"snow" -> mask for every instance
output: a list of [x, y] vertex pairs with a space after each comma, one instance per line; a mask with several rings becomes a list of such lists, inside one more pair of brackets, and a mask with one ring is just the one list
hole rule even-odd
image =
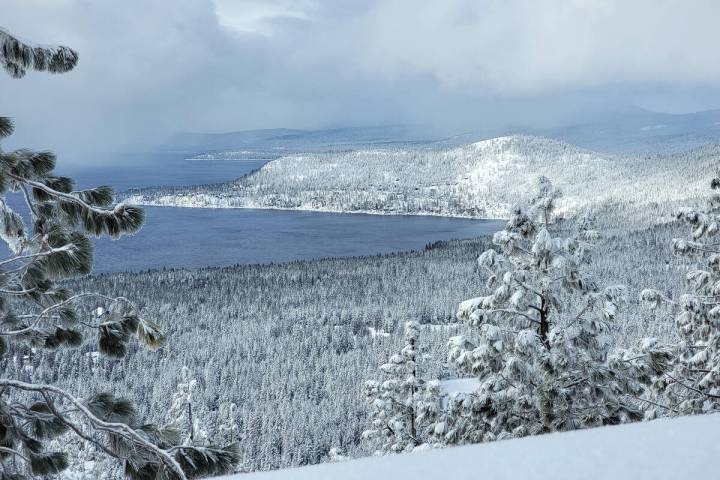
[[622, 480], [667, 480], [715, 478], [720, 467], [720, 414], [671, 419], [531, 437], [485, 444], [364, 459], [292, 469], [239, 475], [222, 478], [244, 480], [366, 480], [400, 479], [427, 480], [445, 478], [485, 478], [495, 480], [595, 480], [603, 479]]
[[479, 381], [477, 377], [470, 377], [466, 378], [460, 378], [440, 381], [441, 391], [445, 394], [450, 395], [458, 393], [472, 393], [476, 391], [479, 386]]
[[381, 337], [389, 337], [391, 334], [382, 330], [375, 329], [374, 327], [367, 327], [370, 334], [372, 338]]

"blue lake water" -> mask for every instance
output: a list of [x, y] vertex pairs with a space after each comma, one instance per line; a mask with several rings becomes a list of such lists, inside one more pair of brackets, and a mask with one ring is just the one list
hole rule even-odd
[[[138, 234], [117, 240], [100, 239], [95, 242], [95, 272], [132, 271], [160, 268], [195, 267], [280, 262], [321, 258], [379, 254], [420, 249], [433, 241], [481, 236], [498, 230], [502, 222], [422, 216], [390, 216], [247, 209], [200, 209], [152, 207], [146, 209], [146, 224]], [[263, 165], [267, 160], [217, 161], [186, 161], [182, 155], [166, 155], [116, 162], [115, 166], [59, 170], [59, 174], [73, 176], [80, 189], [108, 183], [120, 191], [136, 187], [216, 183], [237, 178]], [[10, 205], [17, 206], [17, 198]]]
[[159, 207], [148, 207], [146, 225], [137, 235], [116, 241], [101, 239], [96, 242], [96, 271], [100, 272], [169, 267], [192, 267], [279, 262], [330, 257], [367, 255], [419, 249], [436, 240], [474, 237], [491, 233], [499, 229], [502, 222], [422, 216], [388, 216], [357, 214], [340, 214], [292, 211], [245, 209], [198, 209]]

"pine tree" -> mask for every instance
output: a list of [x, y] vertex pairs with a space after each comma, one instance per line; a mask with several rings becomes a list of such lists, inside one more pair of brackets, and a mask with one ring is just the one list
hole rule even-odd
[[[144, 222], [144, 211], [138, 207], [114, 202], [114, 190], [107, 186], [75, 191], [72, 179], [54, 174], [56, 156], [45, 151], [18, 150], [0, 153], [0, 236], [11, 252], [10, 258], [0, 261], [0, 363], [15, 363], [25, 348], [54, 350], [80, 346], [87, 331], [96, 332], [98, 352], [109, 357], [124, 357], [133, 338], [151, 351], [161, 347], [165, 340], [157, 325], [143, 317], [138, 306], [124, 296], [112, 297], [92, 292], [72, 292], [57, 282], [91, 273], [93, 259], [91, 236], [119, 237], [137, 232]], [[14, 369], [5, 368], [0, 379], [0, 466], [3, 478], [22, 479], [59, 473], [68, 467], [67, 448], [72, 442], [62, 436], [79, 439], [122, 464], [129, 479], [166, 478], [181, 479], [230, 471], [238, 458], [236, 445], [223, 448], [178, 446], [174, 430], [141, 423], [131, 402], [109, 393], [101, 393], [82, 399], [54, 385], [30, 383], [25, 379], [5, 376]], [[61, 73], [74, 68], [78, 54], [66, 47], [35, 46], [0, 30], [0, 64], [15, 78], [23, 77], [28, 69]], [[8, 200], [12, 196], [24, 200], [31, 225], [27, 227], [22, 216], [11, 209]], [[0, 139], [11, 134], [14, 126], [8, 118], [0, 116]]]
[[[720, 194], [714, 193], [710, 199], [708, 208], [704, 211], [687, 208], [680, 210], [677, 215], [677, 220], [690, 226], [690, 239], [673, 239], [672, 249], [675, 255], [689, 258], [696, 266], [688, 271], [685, 278], [691, 290], [674, 301], [656, 290], [646, 289], [641, 294], [641, 300], [651, 308], [665, 307], [675, 314], [675, 323], [679, 340], [675, 345], [662, 344], [655, 339], [647, 339], [640, 348], [640, 355], [633, 356], [634, 364], [649, 377], [648, 406], [647, 417], [652, 418], [664, 414], [678, 415], [714, 412], [720, 410], [720, 245], [715, 239], [720, 231]], [[711, 189], [720, 189], [720, 176], [711, 181]]]
[[208, 442], [207, 433], [204, 429], [201, 422], [197, 411], [193, 409], [195, 395], [195, 391], [197, 387], [197, 382], [189, 368], [184, 365], [181, 371], [181, 378], [176, 387], [173, 397], [172, 403], [170, 407], [169, 414], [172, 419], [172, 425], [180, 434], [181, 443], [184, 445], [202, 445]]
[[423, 444], [429, 439], [431, 423], [437, 410], [438, 397], [431, 393], [438, 393], [437, 389], [427, 391], [425, 380], [418, 374], [418, 343], [420, 328], [418, 322], [410, 321], [405, 324], [405, 345], [398, 354], [393, 355], [380, 368], [386, 379], [380, 382], [372, 380], [365, 383], [365, 393], [371, 406], [370, 421], [372, 426], [363, 432], [363, 437], [376, 447], [378, 454], [409, 451]]
[[221, 423], [218, 428], [217, 434], [218, 440], [229, 444], [239, 441], [240, 433], [237, 417], [237, 405], [232, 402], [226, 402], [221, 405], [219, 414]]
[[328, 463], [337, 463], [347, 461], [348, 459], [343, 449], [339, 447], [332, 447], [328, 452]]
[[619, 286], [599, 288], [587, 272], [591, 259], [591, 240], [598, 236], [586, 220], [566, 238], [555, 236], [561, 227], [554, 215], [554, 206], [561, 193], [543, 176], [539, 181], [539, 193], [527, 207], [517, 208], [504, 229], [494, 234], [493, 243], [498, 248], [485, 251], [478, 259], [479, 268], [488, 274], [487, 287], [492, 289], [490, 294], [462, 302], [457, 315], [475, 330], [477, 337], [458, 336], [450, 340], [449, 361], [464, 374], [479, 377], [478, 392], [448, 404], [456, 413], [442, 426], [448, 443], [476, 442], [624, 422], [638, 417], [638, 410], [623, 393], [641, 388], [633, 379], [612, 368], [609, 361], [609, 323], [615, 320], [625, 289]]

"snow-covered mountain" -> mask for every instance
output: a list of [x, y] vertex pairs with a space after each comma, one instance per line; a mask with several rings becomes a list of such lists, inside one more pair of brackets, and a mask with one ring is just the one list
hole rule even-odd
[[668, 480], [711, 478], [720, 466], [720, 415], [703, 415], [568, 432], [424, 452], [378, 457], [268, 472], [261, 472], [221, 478], [251, 480], [398, 480], [402, 479], [429, 480], [452, 478], [484, 478], [499, 480]]
[[607, 210], [631, 206], [635, 212], [647, 211], [643, 206], [653, 205], [654, 214], [667, 215], [666, 206], [689, 201], [699, 192], [704, 191], [706, 180], [720, 154], [720, 147], [712, 145], [673, 155], [636, 156], [600, 154], [554, 140], [528, 136], [510, 136], [492, 139], [454, 148], [379, 148], [289, 155], [269, 162], [261, 169], [235, 181], [221, 184], [179, 188], [148, 189], [131, 192], [127, 201], [147, 205], [218, 208], [270, 208], [394, 214], [416, 214], [494, 218], [507, 216], [512, 205], [523, 200], [533, 188], [538, 176], [547, 175], [564, 193], [561, 209], [576, 212], [588, 207]]

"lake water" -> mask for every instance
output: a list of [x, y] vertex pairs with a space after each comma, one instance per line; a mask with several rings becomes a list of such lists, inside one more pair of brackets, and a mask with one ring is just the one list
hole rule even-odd
[[[280, 262], [321, 258], [378, 254], [419, 249], [435, 241], [486, 235], [499, 229], [502, 222], [422, 216], [390, 216], [247, 209], [196, 209], [161, 207], [148, 207], [146, 211], [146, 224], [138, 234], [115, 241], [102, 239], [96, 241], [95, 272], [103, 272], [162, 268], [193, 267]], [[59, 170], [59, 174], [71, 175], [81, 188], [106, 184], [112, 185], [119, 191], [139, 187], [215, 183], [234, 179], [262, 166], [267, 160], [219, 161], [186, 161], [182, 155], [165, 155], [116, 162], [116, 166]]]
[[169, 267], [190, 267], [279, 262], [320, 258], [365, 255], [420, 249], [437, 240], [473, 237], [492, 233], [500, 228], [502, 222], [422, 216], [390, 216], [247, 209], [195, 209], [167, 207], [148, 207], [146, 225], [136, 236], [123, 238], [118, 241], [103, 239], [96, 242], [96, 271], [100, 272]]

